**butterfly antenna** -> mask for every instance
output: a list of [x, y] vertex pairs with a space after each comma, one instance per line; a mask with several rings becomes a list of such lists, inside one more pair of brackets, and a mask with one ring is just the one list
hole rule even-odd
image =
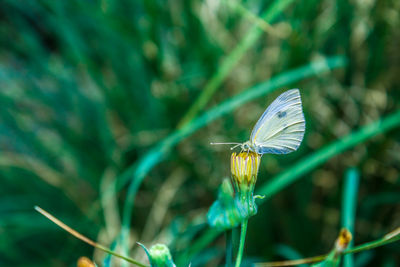
[[243, 145], [241, 143], [237, 143], [236, 145], [230, 148], [232, 150], [236, 148], [237, 147]]
[[230, 143], [232, 142], [223, 143], [225, 142], [219, 143], [212, 142], [209, 144], [214, 145], [231, 145], [229, 144], [241, 145], [241, 143]]

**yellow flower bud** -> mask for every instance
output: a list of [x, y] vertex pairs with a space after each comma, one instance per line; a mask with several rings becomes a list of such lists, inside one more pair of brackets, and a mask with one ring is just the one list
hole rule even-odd
[[232, 182], [234, 186], [236, 192], [241, 203], [246, 207], [247, 213], [247, 218], [257, 213], [257, 207], [254, 201], [253, 192], [254, 194], [254, 189], [257, 178], [260, 163], [261, 159], [261, 155], [253, 152], [241, 152], [240, 154], [232, 153], [231, 158], [231, 166]]
[[233, 181], [235, 188], [238, 192], [243, 189], [247, 190], [248, 187], [254, 188], [256, 181], [259, 167], [261, 158], [259, 154], [252, 152], [242, 152], [238, 154], [236, 153], [232, 153], [231, 160], [231, 170]]

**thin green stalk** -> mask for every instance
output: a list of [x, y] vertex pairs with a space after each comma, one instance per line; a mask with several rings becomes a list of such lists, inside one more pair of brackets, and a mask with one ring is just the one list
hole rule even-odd
[[225, 252], [226, 258], [226, 262], [225, 266], [227, 267], [231, 267], [232, 266], [233, 246], [232, 240], [233, 236], [232, 234], [232, 230], [227, 230], [225, 234], [226, 238], [226, 254]]
[[244, 249], [246, 233], [247, 229], [248, 220], [247, 219], [242, 223], [241, 228], [240, 241], [238, 253], [237, 255], [235, 267], [240, 267], [242, 259]]
[[[354, 228], [356, 213], [357, 195], [359, 183], [359, 174], [356, 168], [351, 168], [346, 172], [344, 184], [344, 190], [342, 204], [342, 227], [347, 228], [354, 236]], [[348, 254], [343, 256], [343, 267], [353, 267], [354, 263], [353, 254]], [[350, 242], [348, 248], [352, 247], [353, 242]]]
[[382, 238], [378, 240], [366, 243], [358, 246], [352, 249], [349, 249], [344, 252], [344, 254], [348, 254], [357, 253], [365, 250], [369, 250], [374, 248], [389, 244], [397, 241], [400, 240], [400, 228], [399, 228], [395, 231], [398, 233], [391, 235], [390, 233], [386, 235]]

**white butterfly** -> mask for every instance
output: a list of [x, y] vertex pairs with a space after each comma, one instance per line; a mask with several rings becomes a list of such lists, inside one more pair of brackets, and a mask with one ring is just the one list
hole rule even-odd
[[305, 130], [305, 122], [299, 89], [292, 89], [283, 93], [274, 100], [262, 115], [254, 127], [250, 136], [250, 140], [244, 143], [211, 143], [214, 144], [236, 144], [232, 149], [240, 145], [243, 150], [251, 151], [260, 154], [270, 153], [273, 154], [286, 154], [297, 150], [301, 143], [302, 142]]

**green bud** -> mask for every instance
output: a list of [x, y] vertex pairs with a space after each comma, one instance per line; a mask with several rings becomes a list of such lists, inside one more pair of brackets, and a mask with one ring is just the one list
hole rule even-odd
[[146, 250], [148, 249], [143, 245], [144, 244], [138, 243], [145, 251], [149, 259], [149, 261], [151, 265], [151, 267], [173, 267], [177, 266], [173, 262], [171, 254], [167, 246], [163, 244], [156, 244], [151, 247], [150, 250]]

